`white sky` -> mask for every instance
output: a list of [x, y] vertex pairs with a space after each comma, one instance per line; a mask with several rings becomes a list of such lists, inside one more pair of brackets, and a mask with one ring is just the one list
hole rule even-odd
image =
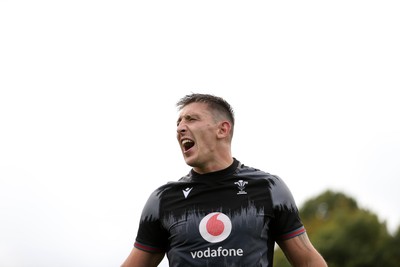
[[182, 158], [175, 138], [176, 100], [191, 92], [212, 93], [226, 98], [235, 108], [237, 121], [233, 149], [234, 156], [246, 164], [278, 175], [286, 181], [299, 205], [329, 188], [342, 191], [355, 198], [361, 206], [372, 211], [393, 230], [400, 225], [399, 195], [400, 161], [400, 109], [398, 92], [400, 88], [400, 5], [398, 1], [206, 1], [38, 1], [0, 0], [0, 266], [15, 267], [100, 267], [119, 266], [132, 248], [142, 207], [151, 191], [168, 180], [176, 180], [189, 171]]

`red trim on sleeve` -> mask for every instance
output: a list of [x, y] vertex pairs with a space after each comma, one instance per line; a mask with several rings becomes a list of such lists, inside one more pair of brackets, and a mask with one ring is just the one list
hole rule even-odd
[[156, 253], [165, 252], [165, 250], [158, 248], [150, 246], [140, 243], [136, 241], [134, 244], [134, 248], [135, 247], [141, 250], [152, 253]]
[[302, 227], [295, 230], [286, 234], [280, 236], [279, 239], [281, 240], [285, 240], [290, 239], [297, 236], [302, 234], [306, 232], [305, 228], [304, 227], [303, 225]]

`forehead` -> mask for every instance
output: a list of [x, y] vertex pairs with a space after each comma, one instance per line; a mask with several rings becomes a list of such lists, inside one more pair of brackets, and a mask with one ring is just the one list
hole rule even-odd
[[195, 102], [187, 105], [182, 108], [179, 113], [179, 118], [181, 118], [187, 116], [195, 116], [193, 115], [200, 116], [206, 116], [211, 114], [211, 113], [208, 107], [208, 104], [204, 103], [199, 103]]

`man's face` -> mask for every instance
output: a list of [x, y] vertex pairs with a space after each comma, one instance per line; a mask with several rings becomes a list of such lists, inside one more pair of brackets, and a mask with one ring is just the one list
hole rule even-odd
[[177, 138], [181, 148], [185, 161], [189, 166], [201, 168], [207, 165], [207, 163], [214, 159], [214, 152], [216, 149], [217, 140], [218, 124], [214, 119], [206, 103], [191, 103], [182, 108], [179, 115], [177, 123]]

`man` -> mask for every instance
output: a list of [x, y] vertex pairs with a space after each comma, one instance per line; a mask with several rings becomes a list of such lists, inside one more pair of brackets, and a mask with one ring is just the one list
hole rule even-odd
[[178, 267], [199, 266], [235, 266], [239, 267], [272, 266], [275, 241], [277, 242], [293, 266], [327, 266], [324, 260], [310, 242], [299, 217], [298, 210], [290, 192], [282, 180], [278, 177], [254, 168], [248, 167], [232, 157], [231, 148], [234, 126], [234, 114], [230, 105], [222, 98], [206, 94], [193, 94], [183, 97], [177, 104], [180, 112], [177, 123], [177, 138], [185, 161], [193, 170], [176, 182], [171, 182], [155, 190], [144, 207], [134, 248], [122, 266], [127, 267], [149, 267], [158, 266], [166, 252], [170, 266]]

